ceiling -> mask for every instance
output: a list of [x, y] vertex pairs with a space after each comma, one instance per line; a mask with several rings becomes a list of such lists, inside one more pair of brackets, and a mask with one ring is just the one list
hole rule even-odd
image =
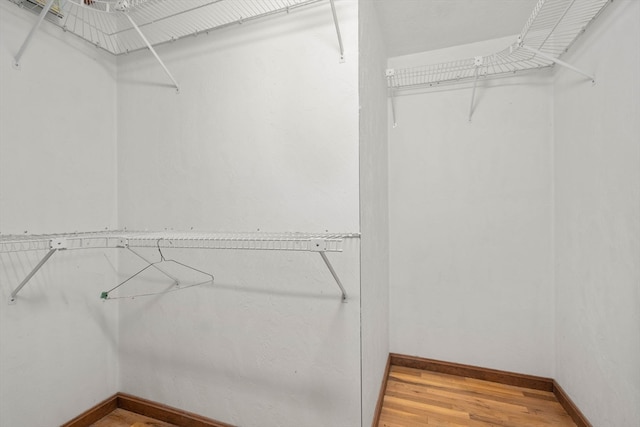
[[392, 57], [437, 49], [517, 34], [521, 31], [538, 0], [372, 0], [376, 6], [383, 36], [386, 42], [388, 56]]

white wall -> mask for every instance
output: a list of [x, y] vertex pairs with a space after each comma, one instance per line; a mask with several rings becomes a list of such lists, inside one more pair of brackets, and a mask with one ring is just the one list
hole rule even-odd
[[[182, 86], [179, 96], [166, 86], [167, 78], [147, 51], [119, 59], [118, 96], [119, 223], [130, 228], [168, 228], [222, 231], [359, 231], [357, 2], [336, 2], [346, 53], [346, 63], [339, 63], [339, 49], [328, 2], [267, 20], [160, 47], [158, 52]], [[124, 300], [120, 306], [121, 390], [237, 425], [328, 426], [359, 426], [361, 422], [360, 387], [360, 357], [359, 240], [347, 240], [343, 253], [329, 255], [348, 292], [350, 301], [341, 304], [339, 290], [317, 253], [207, 251], [169, 251], [165, 254], [215, 274], [216, 284], [149, 299]], [[123, 255], [120, 259], [125, 272], [141, 267]]]
[[573, 72], [560, 70], [555, 83], [555, 231], [557, 316], [557, 380], [595, 426], [640, 426], [640, 121], [640, 2], [623, 0], [612, 3], [565, 58], [574, 65], [595, 73], [597, 82], [595, 86]]
[[371, 426], [389, 352], [389, 262], [388, 142], [387, 127], [387, 92], [384, 74], [386, 66], [385, 46], [381, 36], [377, 14], [372, 2], [362, 1], [359, 8], [360, 55], [359, 59], [360, 115], [360, 168], [361, 262], [362, 396], [363, 426]]
[[[553, 376], [554, 297], [551, 276], [551, 176], [552, 88], [548, 73], [479, 82], [472, 122], [467, 122], [472, 89], [469, 85], [403, 95], [395, 98], [398, 127], [389, 131], [390, 253], [390, 310], [391, 352], [538, 375]], [[389, 67], [420, 65], [456, 58], [487, 54], [508, 45], [512, 38], [497, 40], [389, 60]]]
[[[4, 234], [65, 232], [93, 230], [116, 227], [115, 60], [46, 22], [36, 34], [23, 57], [21, 71], [12, 68], [13, 59], [36, 19], [33, 15], [4, 0], [0, 5], [0, 231]], [[0, 426], [57, 426], [118, 391], [117, 326], [117, 305], [101, 303], [99, 293], [115, 281], [112, 252], [57, 252], [19, 294], [16, 306], [7, 304], [11, 292], [43, 256], [46, 252], [0, 254]]]

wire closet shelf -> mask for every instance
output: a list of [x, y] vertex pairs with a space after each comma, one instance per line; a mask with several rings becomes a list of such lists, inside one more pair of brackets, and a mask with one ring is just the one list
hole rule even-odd
[[[566, 52], [587, 27], [602, 11], [611, 0], [539, 0], [529, 18], [514, 43], [498, 53], [440, 63], [400, 69], [387, 69], [387, 84], [391, 90], [431, 87], [442, 84], [461, 83], [492, 76], [500, 76], [549, 67], [557, 63], [568, 66], [557, 58]], [[594, 80], [593, 76], [574, 69], [574, 70]]]
[[105, 248], [128, 249], [141, 258], [132, 248], [151, 248], [202, 249], [265, 250], [318, 252], [340, 290], [343, 303], [347, 298], [347, 292], [325, 252], [342, 252], [344, 239], [359, 238], [360, 233], [307, 233], [285, 232], [280, 233], [258, 232], [225, 233], [203, 232], [176, 232], [172, 231], [154, 232], [138, 232], [126, 231], [112, 231], [33, 235], [0, 235], [0, 254], [36, 251], [46, 251], [44, 256], [11, 293], [9, 304], [15, 304], [17, 295], [37, 272], [57, 251], [66, 250], [93, 249]]
[[[102, 49], [116, 55], [132, 52], [146, 48], [147, 44], [140, 36], [137, 27], [142, 30], [150, 45], [154, 46], [183, 38], [280, 13], [287, 13], [296, 8], [324, 1], [322, 0], [53, 0], [46, 18], [66, 31], [76, 35]], [[38, 14], [47, 5], [48, 0], [9, 0]]]
[[287, 232], [276, 233], [264, 232], [237, 232], [233, 233], [156, 231], [150, 232], [122, 231], [104, 231], [97, 232], [29, 235], [0, 235], [0, 253], [6, 253], [58, 249], [62, 250], [104, 248], [141, 248], [150, 247], [196, 249], [272, 250], [342, 252], [343, 242], [345, 238], [359, 238], [359, 233], [309, 233]]

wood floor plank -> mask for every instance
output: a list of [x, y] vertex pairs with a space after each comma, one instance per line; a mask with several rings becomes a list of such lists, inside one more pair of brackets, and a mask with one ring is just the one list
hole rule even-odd
[[481, 393], [474, 391], [470, 391], [448, 387], [428, 386], [403, 382], [399, 382], [391, 378], [387, 384], [387, 390], [393, 393], [403, 393], [409, 396], [413, 395], [417, 398], [431, 399], [450, 403], [452, 399], [469, 405], [483, 407], [489, 407], [504, 411], [526, 412], [537, 411], [553, 411], [562, 410], [561, 406], [552, 394], [553, 400], [549, 400], [547, 396], [543, 399], [523, 395], [519, 396], [497, 396], [490, 393]]
[[421, 370], [409, 367], [392, 365], [389, 370], [378, 427], [415, 427], [419, 426], [468, 427], [488, 427], [493, 426], [516, 427], [552, 426], [557, 427], [575, 427], [574, 423], [552, 392], [513, 385], [506, 385], [483, 380]]
[[118, 408], [100, 420], [90, 426], [91, 427], [179, 427], [179, 426], [161, 421], [125, 410], [120, 408]]

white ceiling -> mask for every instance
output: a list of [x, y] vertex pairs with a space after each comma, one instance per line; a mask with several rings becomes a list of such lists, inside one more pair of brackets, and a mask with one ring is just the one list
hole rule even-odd
[[391, 57], [426, 51], [517, 34], [521, 31], [538, 0], [369, 0], [374, 2], [377, 10], [383, 36], [387, 45], [387, 55]]

